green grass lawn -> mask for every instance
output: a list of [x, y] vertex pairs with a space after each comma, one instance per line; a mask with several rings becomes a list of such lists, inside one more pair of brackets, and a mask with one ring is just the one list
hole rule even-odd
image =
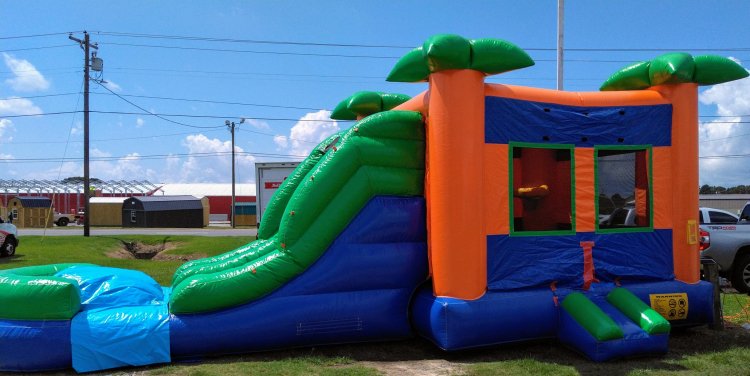
[[136, 241], [146, 244], [162, 244], [167, 242], [177, 246], [166, 253], [177, 256], [182, 255], [200, 254], [207, 256], [223, 253], [250, 242], [255, 237], [212, 237], [190, 236], [136, 235], [124, 235], [122, 236], [94, 236], [90, 237], [68, 236], [22, 236], [16, 255], [11, 258], [0, 258], [0, 269], [5, 269], [36, 265], [60, 263], [91, 263], [103, 266], [140, 270], [151, 276], [160, 284], [166, 286], [170, 284], [172, 275], [178, 266], [185, 262], [181, 260], [162, 260], [158, 261], [119, 258], [107, 256], [123, 248], [123, 243]]
[[[593, 363], [552, 340], [539, 343], [522, 343], [454, 353], [444, 353], [427, 341], [420, 339], [397, 342], [329, 346], [205, 359], [198, 363], [179, 363], [121, 370], [102, 374], [175, 375], [358, 375], [401, 374], [490, 375], [569, 375], [592, 374], [635, 375], [723, 375], [750, 374], [750, 333], [741, 326], [750, 322], [750, 299], [746, 294], [724, 293], [722, 299], [728, 330], [716, 331], [703, 328], [674, 332], [670, 341], [670, 350], [667, 355], [603, 363]], [[37, 236], [24, 236], [15, 256], [10, 258], [0, 258], [0, 269], [55, 263], [82, 262], [112, 267], [141, 270], [163, 285], [168, 286], [175, 269], [187, 258], [191, 258], [198, 254], [208, 256], [223, 253], [252, 241], [254, 237], [212, 237], [190, 236], [125, 235], [84, 237], [74, 236], [45, 237]], [[142, 260], [111, 257], [112, 254], [123, 248], [123, 244], [134, 241], [154, 245], [168, 243], [174, 247], [167, 252], [169, 260]]]

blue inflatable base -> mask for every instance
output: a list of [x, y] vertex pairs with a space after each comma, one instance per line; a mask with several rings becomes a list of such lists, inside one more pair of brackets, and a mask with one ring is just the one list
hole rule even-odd
[[71, 367], [70, 321], [28, 321], [0, 319], [0, 367], [0, 371], [31, 372], [51, 371]]
[[[431, 285], [425, 285], [417, 293], [412, 302], [412, 322], [417, 333], [431, 341], [442, 349], [450, 351], [530, 340], [559, 338], [563, 343], [573, 346], [597, 362], [613, 358], [662, 353], [666, 351], [668, 336], [648, 336], [651, 338], [640, 338], [638, 331], [644, 334], [637, 326], [628, 326], [629, 336], [618, 343], [593, 343], [581, 335], [574, 335], [580, 327], [575, 321], [571, 324], [555, 301], [562, 302], [565, 296], [575, 290], [558, 290], [554, 292], [548, 288], [502, 291], [488, 291], [479, 299], [471, 301], [433, 296]], [[626, 288], [650, 306], [649, 294], [664, 294], [687, 293], [689, 302], [687, 319], [669, 321], [674, 328], [707, 324], [713, 321], [713, 297], [711, 284], [703, 281], [695, 284], [688, 284], [677, 281], [661, 281], [655, 282], [621, 283]], [[585, 294], [623, 325], [627, 319], [603, 300], [605, 295], [616, 286], [610, 283], [597, 283]]]
[[442, 349], [449, 351], [536, 339], [555, 338], [557, 323], [557, 310], [554, 303], [552, 291], [539, 289], [502, 292], [488, 292], [479, 299], [471, 301], [433, 296], [432, 285], [426, 285], [418, 291], [413, 301], [412, 310], [412, 322], [417, 332]]

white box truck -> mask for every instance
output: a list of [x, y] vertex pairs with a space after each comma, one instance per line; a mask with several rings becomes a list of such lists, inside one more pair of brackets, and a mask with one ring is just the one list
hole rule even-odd
[[290, 175], [299, 164], [299, 162], [267, 162], [263, 163], [255, 163], [256, 175], [256, 187], [257, 223], [259, 227], [261, 222], [263, 213], [267, 207], [273, 195], [286, 178]]

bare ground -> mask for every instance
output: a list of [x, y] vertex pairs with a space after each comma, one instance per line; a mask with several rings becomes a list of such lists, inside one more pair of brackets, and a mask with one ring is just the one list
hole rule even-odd
[[166, 241], [160, 244], [145, 244], [137, 241], [129, 242], [121, 241], [122, 246], [104, 254], [110, 258], [125, 259], [145, 259], [157, 261], [188, 261], [207, 257], [206, 253], [196, 253], [184, 255], [172, 255], [167, 252], [180, 246], [180, 242], [170, 242]]

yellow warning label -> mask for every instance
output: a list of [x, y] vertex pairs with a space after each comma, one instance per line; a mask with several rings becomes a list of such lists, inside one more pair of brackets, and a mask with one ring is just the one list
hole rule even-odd
[[678, 320], [687, 318], [688, 310], [688, 297], [686, 293], [675, 293], [671, 294], [649, 294], [651, 306], [652, 308], [665, 318], [669, 320]]
[[687, 242], [689, 245], [693, 245], [698, 243], [698, 230], [697, 221], [695, 220], [688, 220], [687, 225]]

